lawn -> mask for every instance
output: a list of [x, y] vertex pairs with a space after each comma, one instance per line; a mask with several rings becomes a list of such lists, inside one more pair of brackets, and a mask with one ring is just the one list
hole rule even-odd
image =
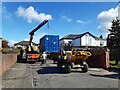
[[110, 61], [110, 67], [116, 69], [120, 69], [120, 62], [119, 60], [118, 65], [115, 65], [115, 61]]

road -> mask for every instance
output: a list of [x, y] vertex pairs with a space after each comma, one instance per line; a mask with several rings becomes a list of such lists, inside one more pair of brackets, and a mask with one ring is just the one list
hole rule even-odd
[[[40, 62], [34, 63], [35, 64], [15, 63], [17, 64], [13, 67], [3, 75], [3, 88], [118, 88], [118, 78], [119, 74], [114, 72], [109, 72], [105, 70], [101, 69], [96, 69], [90, 68], [88, 72], [86, 73], [82, 73], [80, 69], [72, 69], [72, 72], [70, 74], [66, 74], [65, 75], [64, 70], [58, 70], [56, 66], [56, 64], [52, 64], [51, 61], [48, 61], [46, 65], [42, 66], [40, 66]], [[14, 76], [11, 74], [14, 74], [15, 77], [11, 77], [10, 79], [10, 76]], [[12, 72], [13, 70], [14, 72], [14, 73]], [[22, 74], [23, 72], [23, 76]], [[18, 76], [17, 74], [19, 74]], [[20, 77], [20, 73], [21, 75]], [[16, 73], [16, 76], [15, 75]]]

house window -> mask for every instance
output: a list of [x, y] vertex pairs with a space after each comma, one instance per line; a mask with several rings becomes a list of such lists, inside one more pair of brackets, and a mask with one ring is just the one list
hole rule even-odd
[[89, 35], [86, 34], [85, 36], [87, 37]]
[[100, 46], [103, 46], [104, 44], [104, 42], [100, 42]]
[[68, 41], [69, 44], [72, 44], [72, 41]]

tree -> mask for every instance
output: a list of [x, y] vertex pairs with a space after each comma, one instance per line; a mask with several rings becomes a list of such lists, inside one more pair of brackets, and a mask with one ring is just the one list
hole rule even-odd
[[8, 41], [6, 40], [2, 40], [2, 48], [9, 48]]
[[110, 50], [110, 55], [112, 58], [113, 59], [117, 62], [115, 63], [118, 64], [118, 62], [120, 59], [119, 55], [120, 57], [120, 21], [117, 17], [116, 20], [113, 20], [112, 23], [111, 29], [107, 29], [110, 31], [110, 34], [108, 34], [107, 43], [107, 45]]
[[103, 36], [101, 34], [100, 38], [103, 39]]

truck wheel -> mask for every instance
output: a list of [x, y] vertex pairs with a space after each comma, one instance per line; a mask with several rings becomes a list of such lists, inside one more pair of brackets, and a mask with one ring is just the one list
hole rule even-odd
[[59, 61], [57, 62], [57, 66], [60, 70], [61, 69], [63, 65], [61, 61]]
[[71, 66], [69, 65], [65, 65], [65, 71], [66, 73], [70, 73], [71, 71]]
[[82, 69], [82, 72], [88, 72], [88, 64], [87, 63], [82, 65], [84, 66], [80, 69]]

